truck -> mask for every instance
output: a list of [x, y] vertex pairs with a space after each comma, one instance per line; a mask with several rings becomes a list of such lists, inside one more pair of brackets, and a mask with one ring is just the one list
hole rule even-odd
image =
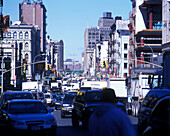
[[125, 84], [126, 78], [109, 78], [105, 81], [91, 81], [83, 80], [81, 83], [81, 87], [91, 87], [93, 89], [99, 89], [106, 88], [110, 88], [115, 90], [116, 97], [118, 98], [118, 101], [124, 104], [126, 104], [127, 97], [127, 93]]
[[57, 81], [58, 82], [51, 82], [51, 87], [49, 88], [61, 88], [61, 83]]
[[82, 80], [81, 85], [81, 87], [91, 87], [93, 89], [102, 89], [103, 87], [107, 87], [107, 81], [92, 81]]
[[23, 82], [22, 85], [22, 90], [30, 89], [33, 90], [42, 92], [43, 90], [43, 84], [41, 82], [33, 81], [29, 81], [27, 82]]
[[127, 110], [128, 114], [130, 114], [134, 116], [138, 116], [138, 113], [140, 105], [142, 102], [144, 98], [150, 89], [149, 82], [148, 84], [149, 74], [147, 73], [148, 74], [140, 72], [142, 73], [137, 74], [133, 74], [126, 78], [127, 94]]

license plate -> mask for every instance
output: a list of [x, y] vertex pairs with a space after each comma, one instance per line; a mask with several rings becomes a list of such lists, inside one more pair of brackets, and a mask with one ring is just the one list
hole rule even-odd
[[35, 131], [40, 130], [40, 126], [31, 126], [31, 130]]

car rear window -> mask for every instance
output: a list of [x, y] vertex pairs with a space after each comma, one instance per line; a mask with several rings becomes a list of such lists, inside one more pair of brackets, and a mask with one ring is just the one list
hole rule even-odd
[[9, 113], [14, 114], [18, 114], [33, 113], [48, 113], [47, 109], [45, 107], [42, 103], [38, 102], [18, 102], [14, 103], [11, 103], [9, 107]]
[[32, 94], [28, 93], [18, 93], [14, 94], [9, 94], [5, 96], [5, 101], [11, 100], [14, 99], [33, 99], [33, 98]]
[[69, 94], [65, 94], [63, 101], [72, 101], [76, 95], [76, 93], [67, 93]]
[[85, 101], [90, 102], [100, 102], [101, 100], [101, 98], [102, 92], [98, 92], [96, 91], [94, 92], [90, 92], [86, 93], [85, 100]]

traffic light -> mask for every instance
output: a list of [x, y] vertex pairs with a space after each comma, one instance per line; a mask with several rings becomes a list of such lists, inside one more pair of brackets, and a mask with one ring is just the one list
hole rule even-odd
[[26, 71], [26, 66], [27, 62], [26, 59], [23, 59], [23, 72], [25, 75]]
[[104, 60], [103, 63], [103, 67], [106, 67], [106, 64]]
[[53, 70], [53, 74], [57, 73], [56, 72], [56, 70]]
[[23, 59], [23, 65], [22, 63], [23, 67], [22, 70], [23, 76], [23, 80], [27, 79], [26, 78], [26, 72], [27, 66], [26, 68], [27, 64], [26, 66], [27, 62], [26, 59]]

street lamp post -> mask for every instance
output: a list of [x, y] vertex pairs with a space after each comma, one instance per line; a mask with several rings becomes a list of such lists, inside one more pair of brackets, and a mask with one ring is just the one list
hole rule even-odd
[[3, 70], [4, 66], [3, 59], [4, 61], [4, 56], [2, 56], [2, 63], [1, 64], [2, 70], [1, 83], [1, 93], [3, 93], [3, 73], [4, 75]]

